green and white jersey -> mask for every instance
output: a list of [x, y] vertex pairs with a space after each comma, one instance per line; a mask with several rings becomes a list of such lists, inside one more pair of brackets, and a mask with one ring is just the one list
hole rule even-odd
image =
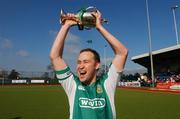
[[120, 75], [119, 74], [116, 70], [114, 65], [112, 64], [109, 69], [108, 73], [101, 76], [102, 77], [97, 78], [96, 82], [90, 85], [86, 86], [81, 83], [78, 77], [74, 75], [68, 66], [66, 69], [60, 71], [56, 71], [56, 75], [63, 87], [68, 97], [68, 99], [70, 107], [70, 119], [116, 119], [116, 115], [114, 101], [114, 97], [117, 83]]

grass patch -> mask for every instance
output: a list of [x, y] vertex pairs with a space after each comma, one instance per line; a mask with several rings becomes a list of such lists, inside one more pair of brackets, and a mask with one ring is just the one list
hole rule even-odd
[[[68, 105], [68, 101], [64, 91], [61, 86], [0, 86], [0, 119], [69, 119]], [[148, 92], [132, 90], [122, 89], [117, 89], [115, 100], [116, 101], [116, 105], [117, 119], [177, 119], [180, 115], [179, 111], [180, 109], [180, 104], [179, 102], [180, 98], [180, 94], [174, 94], [155, 92]]]
[[180, 115], [179, 111], [180, 109], [180, 103], [177, 101], [180, 100], [180, 95], [178, 94], [173, 94], [158, 92], [147, 92], [134, 90], [120, 89], [119, 89], [116, 94], [116, 105], [117, 115], [117, 119], [177, 119]]

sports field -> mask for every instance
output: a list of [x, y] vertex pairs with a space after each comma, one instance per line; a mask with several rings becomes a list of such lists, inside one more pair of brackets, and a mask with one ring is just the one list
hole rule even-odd
[[[0, 119], [68, 119], [68, 105], [67, 98], [61, 86], [0, 86]], [[117, 89], [116, 96], [116, 103], [117, 119], [180, 119], [180, 94], [172, 94], [164, 92], [148, 92], [135, 90], [121, 89]]]

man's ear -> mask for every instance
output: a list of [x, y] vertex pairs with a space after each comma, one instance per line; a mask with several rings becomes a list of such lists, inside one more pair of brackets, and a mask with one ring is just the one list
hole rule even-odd
[[96, 70], [100, 68], [100, 62], [97, 62], [96, 65]]

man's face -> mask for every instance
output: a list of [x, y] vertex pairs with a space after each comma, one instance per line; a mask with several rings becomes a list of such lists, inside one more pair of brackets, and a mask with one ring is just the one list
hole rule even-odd
[[100, 63], [97, 62], [94, 58], [94, 54], [89, 51], [86, 51], [81, 53], [80, 54], [78, 58], [77, 65], [76, 69], [80, 80], [80, 81], [86, 84], [92, 83], [91, 82], [96, 76], [96, 72], [99, 67]]

